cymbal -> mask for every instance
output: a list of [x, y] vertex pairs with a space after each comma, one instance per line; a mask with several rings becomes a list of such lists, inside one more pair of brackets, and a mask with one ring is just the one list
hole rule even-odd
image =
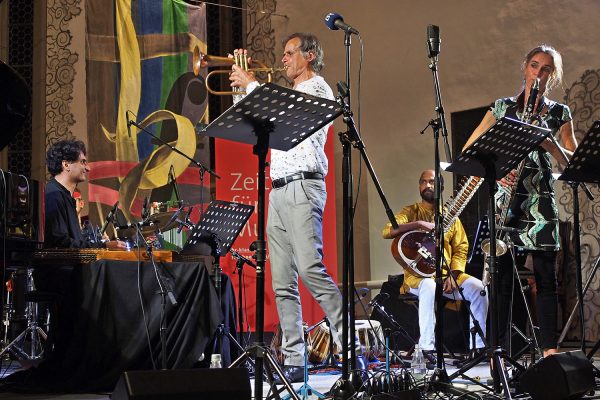
[[31, 97], [29, 87], [23, 78], [11, 67], [0, 60], [0, 86], [3, 90], [0, 90], [0, 124], [3, 132], [0, 136], [0, 150], [7, 146], [14, 138], [25, 121], [28, 117], [31, 104]]
[[162, 212], [153, 214], [148, 217], [148, 221], [152, 222], [153, 224], [148, 226], [144, 226], [141, 230], [143, 234], [149, 234], [153, 233], [158, 229], [163, 232], [177, 227], [176, 220], [180, 210], [174, 210], [176, 211]]

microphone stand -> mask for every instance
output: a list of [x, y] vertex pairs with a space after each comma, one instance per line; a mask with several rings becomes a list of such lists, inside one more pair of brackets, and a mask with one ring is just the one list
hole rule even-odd
[[140, 229], [144, 222], [143, 220], [135, 224], [136, 230], [136, 238], [138, 242], [138, 249], [140, 245], [140, 240], [144, 244], [146, 253], [152, 264], [154, 272], [159, 289], [158, 293], [161, 297], [161, 310], [159, 328], [159, 333], [161, 345], [161, 351], [162, 355], [161, 360], [161, 370], [167, 370], [167, 355], [166, 334], [167, 330], [166, 323], [166, 299], [168, 298], [173, 306], [177, 306], [177, 301], [173, 293], [173, 289], [170, 284], [160, 275], [162, 275], [153, 257], [152, 246], [147, 244]]
[[[580, 223], [579, 214], [580, 210], [579, 195], [579, 185], [583, 187], [584, 192], [590, 201], [594, 201], [594, 197], [585, 182], [580, 182], [570, 181], [568, 183], [573, 192], [573, 223], [575, 247], [576, 273], [576, 289], [578, 310], [580, 321], [580, 327], [581, 349], [585, 354], [586, 348], [584, 318], [583, 295], [582, 272], [581, 247], [580, 234]], [[559, 151], [566, 164], [569, 164], [569, 159], [553, 134], [547, 135], [553, 142]]]
[[[347, 131], [340, 134], [340, 139], [343, 143], [344, 159], [342, 170], [344, 187], [343, 210], [344, 241], [343, 254], [344, 263], [343, 282], [343, 306], [342, 310], [344, 321], [344, 326], [342, 338], [342, 353], [345, 357], [342, 366], [342, 377], [336, 383], [332, 391], [335, 399], [347, 399], [355, 393], [354, 385], [349, 380], [348, 365], [346, 360], [348, 352], [348, 339], [351, 338], [353, 343], [351, 351], [353, 363], [356, 363], [354, 340], [355, 336], [354, 321], [354, 302], [350, 300], [350, 293], [355, 293], [354, 282], [353, 254], [352, 207], [352, 176], [350, 152], [352, 146], [358, 149], [367, 168], [385, 209], [386, 214], [391, 224], [393, 229], [398, 229], [398, 224], [386, 198], [366, 151], [364, 143], [353, 119], [349, 101], [350, 97], [348, 85], [340, 81], [337, 86], [339, 92], [337, 99], [343, 110], [343, 119], [347, 126]], [[346, 42], [349, 42], [349, 34], [346, 34]], [[349, 70], [349, 57], [346, 66]], [[350, 316], [350, 323], [348, 326], [348, 316]], [[350, 327], [350, 335], [346, 334]], [[361, 381], [358, 387], [363, 386]], [[349, 73], [346, 78], [349, 79]]]
[[207, 172], [214, 177], [220, 179], [221, 177], [213, 170], [204, 166], [202, 163], [188, 156], [184, 153], [172, 145], [146, 129], [133, 120], [128, 120], [127, 123], [134, 126], [139, 130], [149, 135], [155, 139], [162, 144], [166, 146], [176, 153], [188, 160], [199, 168], [200, 178], [200, 214], [202, 217], [203, 211], [203, 198], [202, 200], [203, 192], [204, 174]]
[[231, 248], [229, 251], [232, 256], [236, 261], [236, 268], [238, 275], [238, 316], [239, 332], [240, 344], [243, 348], [245, 346], [244, 339], [244, 327], [243, 304], [242, 300], [243, 298], [243, 268], [245, 264], [246, 264], [255, 269], [256, 269], [256, 265], [251, 261], [241, 255]]
[[437, 380], [445, 383], [449, 383], [448, 376], [444, 366], [443, 351], [443, 313], [444, 305], [443, 301], [442, 272], [443, 242], [444, 244], [443, 219], [440, 211], [441, 203], [441, 180], [439, 138], [441, 132], [445, 143], [446, 155], [448, 162], [452, 162], [447, 136], [448, 136], [443, 106], [439, 81], [437, 64], [439, 51], [435, 51], [428, 39], [428, 55], [431, 61], [429, 67], [432, 72], [437, 118], [428, 124], [432, 127], [434, 139], [434, 167], [436, 183], [434, 189], [434, 213], [436, 253], [435, 255], [436, 277], [435, 303], [436, 323], [435, 327], [436, 357], [436, 369], [433, 374], [432, 381]]
[[[343, 231], [342, 236], [343, 240], [342, 253], [343, 266], [342, 275], [342, 321], [343, 325], [342, 336], [342, 375], [336, 384], [336, 399], [348, 399], [355, 393], [355, 389], [349, 378], [349, 371], [355, 367], [355, 356], [354, 341], [349, 355], [349, 337], [354, 338], [355, 329], [353, 312], [354, 308], [349, 296], [354, 292], [354, 263], [353, 254], [354, 250], [353, 233], [351, 222], [353, 214], [352, 208], [353, 186], [351, 144], [347, 131], [339, 134], [339, 139], [342, 145], [342, 171], [343, 193]], [[350, 57], [351, 33], [345, 31], [344, 41], [345, 51], [345, 94], [347, 109], [350, 110]]]

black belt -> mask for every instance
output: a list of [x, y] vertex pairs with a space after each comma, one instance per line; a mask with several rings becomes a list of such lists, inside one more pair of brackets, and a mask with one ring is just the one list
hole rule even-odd
[[316, 172], [300, 172], [285, 177], [272, 180], [272, 188], [279, 188], [284, 186], [288, 183], [294, 181], [304, 179], [313, 179], [324, 180], [323, 174]]

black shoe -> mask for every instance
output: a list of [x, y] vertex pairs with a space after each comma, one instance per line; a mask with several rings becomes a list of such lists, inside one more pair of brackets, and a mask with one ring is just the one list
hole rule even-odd
[[[304, 367], [300, 366], [284, 366], [282, 367], [285, 379], [290, 383], [299, 383], [304, 381]], [[280, 375], [275, 374], [274, 379], [274, 383], [279, 385], [283, 383], [279, 376]]]
[[422, 352], [426, 362], [426, 367], [428, 370], [432, 370], [436, 368], [437, 367], [437, 363], [436, 350], [423, 350]]

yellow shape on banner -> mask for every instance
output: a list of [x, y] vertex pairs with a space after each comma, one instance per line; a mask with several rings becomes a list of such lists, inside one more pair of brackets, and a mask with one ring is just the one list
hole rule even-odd
[[103, 132], [109, 141], [116, 143], [116, 160], [121, 161], [138, 161], [137, 140], [133, 134], [130, 138], [127, 131], [127, 125], [126, 110], [137, 113], [141, 97], [141, 59], [138, 41], [131, 15], [131, 0], [118, 0], [116, 4], [116, 26], [120, 65], [120, 82], [119, 103], [116, 127], [116, 133], [109, 132], [105, 127], [101, 126]]
[[[181, 175], [191, 162], [165, 145], [161, 145], [151, 153], [147, 159], [141, 162], [129, 172], [122, 182], [119, 191], [119, 201], [126, 206], [123, 210], [127, 218], [131, 219], [130, 209], [140, 189], [149, 190], [167, 185], [169, 169], [173, 165], [175, 177]], [[185, 117], [167, 110], [157, 110], [144, 119], [139, 125], [144, 128], [154, 123], [166, 120], [175, 120], [178, 135], [177, 141], [168, 143], [192, 159], [197, 146], [196, 134], [192, 122]]]

